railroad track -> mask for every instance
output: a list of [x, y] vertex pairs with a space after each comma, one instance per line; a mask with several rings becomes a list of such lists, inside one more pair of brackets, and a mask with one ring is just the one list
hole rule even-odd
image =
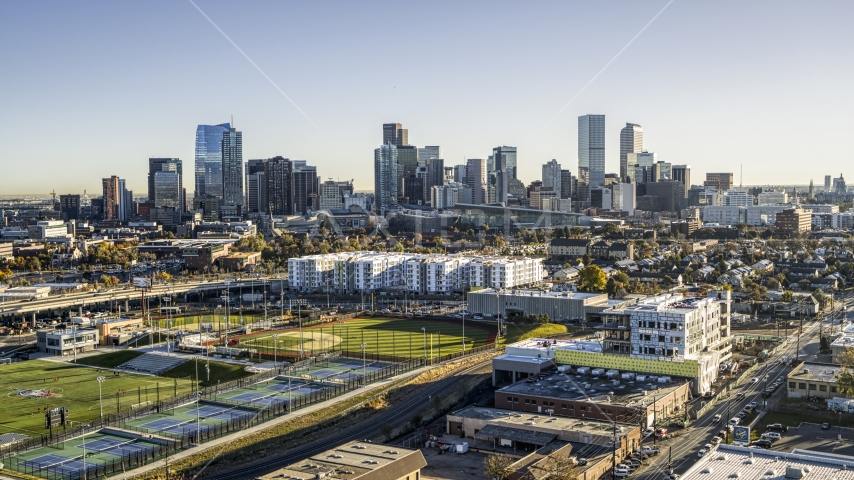
[[266, 459], [262, 462], [205, 476], [204, 469], [193, 477], [215, 480], [253, 478], [268, 472], [335, 447], [347, 442], [365, 437], [374, 432], [384, 424], [392, 424], [405, 418], [409, 418], [417, 412], [429, 405], [426, 399], [452, 385], [458, 376], [475, 372], [491, 362], [491, 358], [479, 362], [435, 383], [427, 389], [392, 407], [377, 417], [363, 422], [330, 439], [323, 439], [308, 445], [289, 451], [285, 454]]

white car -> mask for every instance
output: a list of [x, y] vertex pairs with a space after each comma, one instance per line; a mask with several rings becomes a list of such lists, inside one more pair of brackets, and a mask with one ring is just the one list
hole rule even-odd
[[751, 385], [752, 384], [754, 384], [758, 382], [759, 381], [758, 378], [755, 377], [750, 380]]
[[763, 438], [768, 439], [774, 441], [779, 440], [783, 437], [778, 433], [776, 432], [766, 432], [768, 433], [764, 433], [760, 436]]
[[699, 450], [697, 456], [699, 457], [703, 457], [707, 452], [708, 451], [704, 448]]
[[652, 435], [655, 431], [653, 428], [648, 428], [644, 430], [643, 435], [645, 437]]

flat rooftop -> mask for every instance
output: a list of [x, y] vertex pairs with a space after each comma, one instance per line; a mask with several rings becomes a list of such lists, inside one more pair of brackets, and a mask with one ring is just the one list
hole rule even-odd
[[574, 350], [601, 353], [602, 347], [600, 343], [595, 341], [573, 340], [545, 339], [543, 338], [532, 338], [523, 340], [507, 346], [507, 351], [512, 353], [514, 349], [543, 354], [556, 350]]
[[791, 371], [787, 376], [787, 379], [807, 381], [815, 381], [828, 382], [836, 380], [836, 374], [843, 368], [840, 366], [817, 363], [803, 363]]
[[[674, 376], [669, 383], [645, 382], [638, 382], [634, 380], [611, 379], [593, 379], [587, 376], [559, 373], [555, 373], [545, 378], [529, 382], [529, 378], [498, 390], [498, 392], [531, 395], [567, 400], [584, 401], [623, 406], [639, 406], [652, 404], [655, 398], [660, 398], [672, 392], [684, 384], [685, 380]], [[615, 386], [614, 381], [619, 382]]]
[[675, 313], [689, 313], [704, 304], [712, 303], [713, 299], [709, 297], [687, 297], [680, 294], [664, 294], [639, 301], [637, 304], [625, 307], [624, 311], [665, 311]]
[[261, 479], [300, 478], [305, 479], [324, 478], [348, 480], [363, 478], [381, 478], [380, 476], [374, 477], [372, 473], [388, 467], [397, 461], [401, 463], [391, 470], [383, 478], [397, 478], [401, 475], [405, 475], [424, 467], [426, 463], [419, 450], [412, 450], [399, 447], [367, 442], [354, 441], [326, 451], [302, 461], [290, 465], [257, 478]]
[[[826, 456], [810, 455], [725, 445], [718, 445], [693, 465], [679, 479], [684, 480], [727, 480], [732, 478], [774, 480], [784, 480], [788, 478], [795, 478], [831, 480], [854, 480], [854, 457], [834, 458]], [[787, 469], [799, 469], [803, 473], [802, 477], [787, 475]]]
[[[545, 415], [541, 414], [520, 412], [488, 407], [470, 406], [448, 414], [451, 416], [490, 421], [495, 425], [528, 430], [536, 430], [538, 426], [543, 429], [554, 430], [566, 430], [610, 437], [613, 435], [614, 423], [587, 419], [580, 419]], [[638, 428], [637, 424], [618, 422], [617, 426], [618, 432], [627, 433], [633, 429]]]

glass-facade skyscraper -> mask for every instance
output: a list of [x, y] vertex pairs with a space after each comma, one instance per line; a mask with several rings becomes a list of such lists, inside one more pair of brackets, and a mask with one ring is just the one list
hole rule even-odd
[[639, 124], [627, 123], [620, 133], [620, 181], [624, 182], [627, 176], [627, 153], [638, 153], [643, 151], [643, 129]]
[[584, 192], [585, 198], [579, 200], [589, 200], [589, 189], [593, 187], [600, 187], [605, 185], [605, 115], [588, 114], [578, 117], [578, 153], [579, 181], [583, 177], [582, 172], [587, 176], [586, 188]]
[[398, 193], [398, 161], [397, 148], [391, 144], [385, 144], [379, 148], [375, 149], [374, 170], [375, 168], [375, 206], [376, 210], [379, 214], [384, 216], [388, 211], [397, 207]]
[[[184, 204], [182, 160], [175, 158], [149, 158], [148, 191], [148, 195], [149, 201], [154, 203], [156, 207], [161, 206], [158, 202], [166, 201], [170, 202], [168, 206], [174, 206], [178, 212], [183, 212], [185, 208]], [[177, 173], [177, 184], [173, 193], [171, 190], [168, 196], [169, 200], [162, 196], [158, 198], [155, 185], [158, 172], [165, 172]]]
[[222, 196], [224, 205], [242, 206], [244, 202], [243, 177], [242, 133], [233, 128], [231, 128], [222, 135]]
[[195, 164], [194, 173], [195, 182], [194, 187], [194, 195], [200, 197], [207, 195], [222, 197], [222, 135], [230, 129], [230, 123], [225, 123], [218, 125], [198, 125], [196, 133]]

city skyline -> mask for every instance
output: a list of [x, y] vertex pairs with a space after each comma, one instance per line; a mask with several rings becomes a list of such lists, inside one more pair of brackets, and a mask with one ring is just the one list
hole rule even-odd
[[[11, 47], [0, 54], [11, 73], [1, 94], [6, 114], [1, 117], [7, 172], [2, 194], [100, 191], [99, 179], [115, 175], [127, 179], [129, 191], [145, 192], [146, 158], [169, 157], [192, 163], [196, 152], [188, 131], [198, 125], [214, 125], [234, 117], [237, 129], [247, 134], [244, 158], [301, 157], [316, 165], [321, 178], [355, 179], [356, 190], [371, 190], [370, 154], [378, 145], [377, 125], [395, 122], [405, 125], [411, 146], [441, 145], [446, 165], [464, 164], [467, 158], [486, 158], [496, 145], [518, 147], [518, 177], [526, 182], [538, 178], [541, 165], [553, 159], [572, 172], [578, 170], [576, 117], [595, 112], [606, 114], [605, 172], [619, 172], [619, 130], [628, 122], [644, 125], [644, 146], [671, 164], [692, 164], [696, 178], [715, 171], [744, 172], [743, 184], [821, 183], [823, 175], [843, 170], [849, 155], [845, 143], [845, 114], [854, 103], [845, 86], [853, 75], [850, 63], [838, 62], [853, 45], [841, 23], [854, 6], [839, 2], [803, 7], [796, 3], [754, 4], [696, 4], [663, 2], [622, 4], [622, 8], [596, 4], [514, 6], [500, 3], [487, 13], [469, 5], [409, 6], [393, 14], [411, 16], [415, 25], [435, 25], [435, 39], [414, 38], [389, 47], [382, 37], [406, 33], [410, 27], [394, 26], [382, 35], [356, 28], [354, 19], [380, 19], [392, 14], [383, 4], [342, 5], [330, 12], [317, 5], [235, 5], [199, 2], [201, 8], [300, 109], [296, 109], [190, 4], [165, 4], [163, 9], [96, 3], [41, 9], [25, 4], [5, 4], [0, 33]], [[375, 44], [432, 64], [445, 74], [429, 79], [373, 68]], [[518, 20], [516, 31], [488, 42], [462, 26], [470, 17], [486, 23], [509, 15]], [[298, 44], [274, 41], [272, 25], [286, 18], [294, 37], [315, 40]], [[498, 61], [507, 66], [501, 76], [483, 76]], [[47, 175], [27, 174], [34, 161], [44, 165]], [[597, 40], [579, 47], [576, 40], [595, 32]], [[54, 131], [49, 142], [37, 140], [44, 130]], [[191, 196], [195, 181], [187, 177], [183, 184]], [[213, 64], [221, 66], [216, 77], [206, 73]], [[230, 96], [221, 95], [224, 83], [232, 84]], [[632, 41], [633, 37], [655, 16], [655, 21]], [[554, 117], [579, 92], [576, 100]]]

